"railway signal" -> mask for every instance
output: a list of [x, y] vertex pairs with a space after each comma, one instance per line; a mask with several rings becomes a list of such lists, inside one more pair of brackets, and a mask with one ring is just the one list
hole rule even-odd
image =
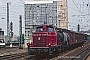
[[10, 30], [13, 31], [13, 23], [11, 21], [10, 26]]
[[13, 32], [11, 32], [11, 39], [13, 36]]
[[80, 25], [78, 23], [78, 33], [80, 30]]
[[10, 47], [12, 47], [12, 43], [13, 33], [13, 24], [14, 23], [10, 22], [10, 34], [9, 32], [10, 38], [9, 36], [10, 42]]

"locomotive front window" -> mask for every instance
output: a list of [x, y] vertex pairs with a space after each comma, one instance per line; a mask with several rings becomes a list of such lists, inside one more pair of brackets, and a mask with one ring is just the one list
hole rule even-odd
[[43, 32], [43, 28], [37, 28], [38, 33], [39, 32]]
[[53, 32], [53, 28], [48, 27], [48, 32]]

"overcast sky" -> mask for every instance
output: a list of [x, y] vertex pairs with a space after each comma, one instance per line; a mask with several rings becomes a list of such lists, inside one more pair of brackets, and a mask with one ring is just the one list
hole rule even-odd
[[[87, 6], [89, 0], [67, 0], [68, 2], [68, 6], [67, 4], [68, 8], [68, 29], [75, 30], [76, 32], [77, 28], [77, 24], [80, 24], [81, 28], [81, 30], [86, 30], [90, 29], [90, 23], [89, 25], [90, 21], [90, 16], [89, 18], [90, 14], [89, 11], [90, 13], [90, 8], [89, 10], [90, 6], [89, 5]], [[9, 4], [10, 16], [10, 23], [12, 20], [13, 24], [13, 27], [14, 25], [13, 31], [15, 35], [19, 35], [19, 15], [22, 15], [23, 19], [23, 26], [24, 28], [24, 2], [22, 1], [34, 1], [32, 0], [0, 0], [0, 28], [2, 28], [5, 32], [5, 36], [7, 33], [7, 17], [6, 12], [7, 14], [6, 10], [7, 11], [6, 5], [7, 1], [10, 5]], [[24, 29], [23, 28], [23, 33], [24, 33]], [[5, 19], [2, 19], [3, 18]]]
[[[77, 30], [77, 25], [80, 24], [80, 28], [82, 28], [79, 30], [85, 30], [83, 31], [90, 29], [90, 23], [89, 25], [90, 21], [90, 7], [89, 0], [68, 0], [68, 15], [69, 25], [69, 29], [73, 30]], [[86, 5], [89, 4], [88, 6]]]
[[[5, 36], [7, 34], [7, 14], [6, 13], [7, 13], [7, 8], [6, 8], [7, 6], [6, 3], [8, 2], [9, 3], [9, 12], [11, 13], [9, 14], [10, 23], [12, 21], [13, 22], [13, 26], [14, 28], [13, 28], [13, 31], [15, 33], [15, 35], [19, 35], [19, 15], [22, 15], [23, 18], [22, 21], [23, 20], [23, 27], [24, 27], [24, 5], [22, 1], [19, 0], [0, 0], [0, 28], [2, 28], [5, 31]], [[3, 20], [2, 18], [4, 18]], [[23, 30], [24, 30], [24, 29]], [[23, 31], [24, 32], [24, 31]]]

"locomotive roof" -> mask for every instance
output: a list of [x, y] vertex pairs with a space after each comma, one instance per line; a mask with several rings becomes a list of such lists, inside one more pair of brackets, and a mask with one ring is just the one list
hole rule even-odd
[[45, 25], [48, 27], [55, 27], [52, 25], [43, 24], [43, 25], [40, 25], [36, 28], [41, 27], [44, 25]]
[[83, 34], [83, 33], [70, 30], [65, 29], [61, 29], [65, 32], [69, 32], [76, 33]]
[[58, 30], [65, 32], [69, 32], [76, 33], [83, 34], [83, 33], [70, 30], [66, 29], [58, 28], [53, 25], [42, 24], [44, 25], [40, 25], [36, 28], [43, 27], [41, 26], [46, 25], [48, 27], [54, 27]]

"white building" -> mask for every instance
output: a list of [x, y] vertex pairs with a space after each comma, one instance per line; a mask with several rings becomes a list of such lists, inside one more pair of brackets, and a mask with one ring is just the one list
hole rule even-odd
[[51, 0], [53, 1], [50, 0], [46, 1], [36, 1], [26, 2], [25, 5], [25, 39], [26, 39], [30, 38], [31, 40], [30, 36], [31, 38], [32, 32], [34, 29], [36, 25], [40, 25], [44, 23], [45, 21], [48, 25], [52, 24], [60, 28], [64, 28], [67, 29], [68, 28], [67, 25], [68, 27], [67, 22], [67, 1], [65, 0], [59, 0], [61, 1], [57, 0], [59, 1], [55, 0]]

